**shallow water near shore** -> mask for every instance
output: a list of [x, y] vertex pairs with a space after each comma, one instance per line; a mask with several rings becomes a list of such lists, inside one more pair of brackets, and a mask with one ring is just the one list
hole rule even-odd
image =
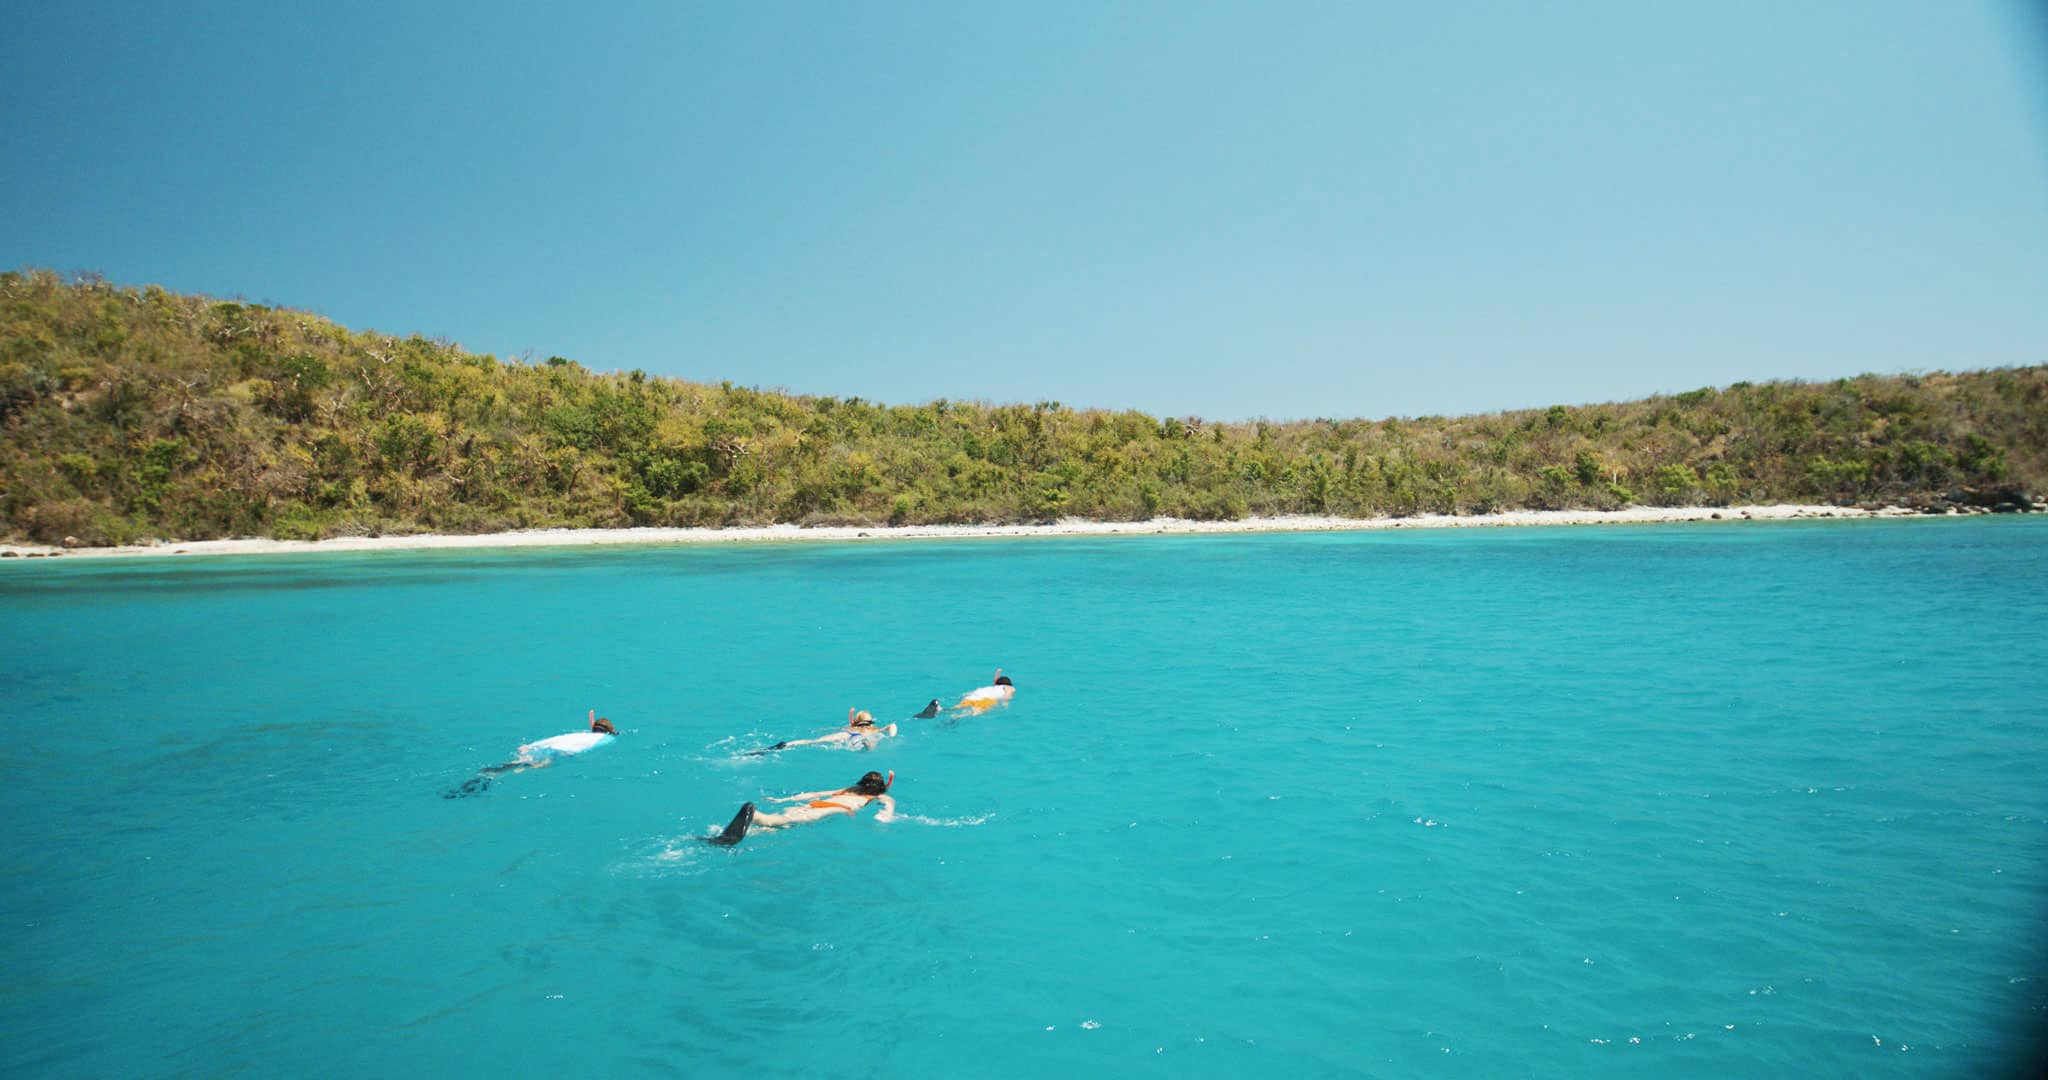
[[[2048, 1019], [2048, 669], [2048, 522], [1980, 520], [450, 552], [0, 566], [0, 697], [9, 702], [0, 891], [0, 1073], [41, 1075], [557, 1073], [575, 1075], [1238, 1075], [1979, 1075], [2011, 1067]], [[902, 821], [836, 820], [750, 838], [732, 851], [696, 844], [746, 799], [844, 785], [869, 768], [895, 770]], [[593, 707], [622, 730], [616, 743], [454, 801], [440, 795], [527, 741], [580, 728]], [[904, 728], [875, 752], [744, 750], [830, 730], [856, 704]], [[998, 664], [1018, 682], [1013, 707], [952, 725], [903, 718], [987, 681]]]

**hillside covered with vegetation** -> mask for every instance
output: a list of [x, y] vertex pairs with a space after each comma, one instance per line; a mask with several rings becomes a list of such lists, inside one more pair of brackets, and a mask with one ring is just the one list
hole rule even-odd
[[290, 538], [568, 526], [1015, 522], [1075, 516], [1119, 520], [1305, 513], [1353, 516], [1659, 504], [1906, 501], [1971, 485], [2040, 490], [2048, 472], [2048, 368], [1737, 385], [1619, 404], [1559, 406], [1481, 416], [1229, 423], [1034, 404], [938, 401], [898, 406], [590, 370], [561, 357], [530, 365], [467, 352], [447, 342], [352, 331], [307, 313], [27, 271], [0, 274], [0, 537], [48, 542], [272, 536]]

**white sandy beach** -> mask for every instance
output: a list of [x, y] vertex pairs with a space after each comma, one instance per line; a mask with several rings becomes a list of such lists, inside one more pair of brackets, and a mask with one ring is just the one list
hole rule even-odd
[[1913, 511], [1890, 507], [1874, 511], [1823, 505], [1774, 505], [1727, 507], [1638, 507], [1619, 510], [1512, 511], [1488, 515], [1421, 515], [1406, 517], [1347, 518], [1299, 516], [1253, 518], [1234, 521], [1199, 521], [1165, 518], [1141, 522], [1107, 522], [1071, 519], [1045, 525], [959, 525], [802, 527], [794, 525], [716, 528], [545, 529], [470, 535], [416, 534], [303, 541], [248, 539], [166, 542], [118, 547], [78, 548], [0, 544], [0, 554], [25, 557], [114, 558], [322, 553], [402, 550], [790, 542], [1186, 534], [1644, 524], [1717, 521], [1726, 522], [1923, 516]]

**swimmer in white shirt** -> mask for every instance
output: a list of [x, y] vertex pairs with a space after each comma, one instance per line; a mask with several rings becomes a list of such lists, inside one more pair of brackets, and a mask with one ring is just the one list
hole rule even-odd
[[514, 759], [501, 764], [486, 767], [458, 788], [445, 793], [443, 798], [459, 798], [482, 793], [497, 775], [547, 767], [562, 758], [576, 755], [613, 741], [617, 735], [616, 729], [607, 718], [597, 717], [593, 708], [590, 713], [590, 726], [587, 731], [562, 734], [520, 746]]

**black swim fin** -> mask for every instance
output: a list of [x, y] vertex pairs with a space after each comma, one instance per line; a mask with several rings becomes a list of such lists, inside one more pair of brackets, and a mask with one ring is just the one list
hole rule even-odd
[[745, 752], [743, 756], [761, 756], [773, 752], [785, 749], [788, 745], [787, 741], [782, 741], [768, 747], [757, 749]]
[[479, 775], [466, 781], [458, 788], [445, 792], [442, 797], [446, 799], [455, 799], [468, 797], [481, 794], [489, 788], [491, 781], [488, 776]]
[[932, 699], [922, 711], [914, 715], [911, 719], [932, 719], [938, 717], [941, 707], [940, 702], [936, 699]]
[[722, 846], [734, 846], [741, 842], [753, 821], [756, 810], [755, 804], [747, 801], [739, 810], [725, 829], [717, 836], [705, 838], [707, 843]]

